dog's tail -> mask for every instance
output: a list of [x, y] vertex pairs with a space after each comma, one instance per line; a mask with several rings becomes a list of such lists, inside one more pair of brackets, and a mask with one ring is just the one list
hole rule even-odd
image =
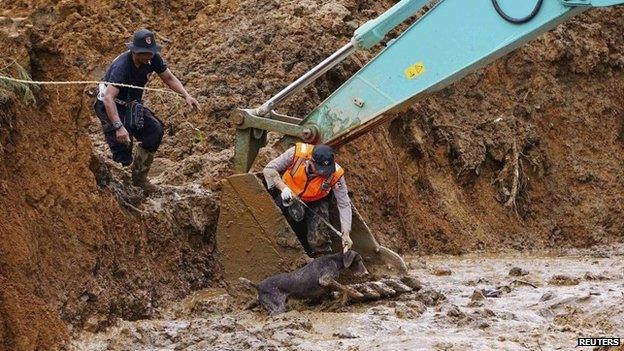
[[245, 278], [241, 277], [239, 277], [239, 281], [257, 290], [259, 290], [259, 285]]

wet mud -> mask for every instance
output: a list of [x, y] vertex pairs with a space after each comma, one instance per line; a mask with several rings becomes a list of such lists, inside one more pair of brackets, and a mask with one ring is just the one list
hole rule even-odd
[[570, 250], [558, 253], [506, 254], [470, 254], [463, 256], [439, 256], [409, 257], [410, 273], [422, 282], [422, 289], [385, 300], [336, 306], [330, 302], [315, 306], [308, 306], [302, 303], [290, 303], [290, 312], [270, 318], [263, 310], [242, 311], [244, 299], [230, 295], [224, 288], [199, 291], [184, 300], [160, 309], [157, 318], [133, 322], [120, 320], [105, 333], [83, 333], [71, 342], [71, 350], [242, 350], [559, 350], [568, 350], [576, 347], [577, 337], [598, 336], [624, 336], [624, 246], [597, 248], [593, 250]]

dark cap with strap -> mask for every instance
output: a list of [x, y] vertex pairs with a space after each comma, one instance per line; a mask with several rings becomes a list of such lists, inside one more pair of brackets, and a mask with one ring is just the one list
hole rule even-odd
[[336, 170], [334, 158], [334, 151], [329, 145], [319, 144], [314, 147], [312, 155], [312, 158], [315, 164], [318, 174], [325, 177], [332, 175]]
[[156, 43], [155, 37], [154, 33], [146, 29], [140, 29], [134, 33], [133, 41], [125, 44], [133, 53], [150, 53], [154, 54], [159, 53], [162, 47]]

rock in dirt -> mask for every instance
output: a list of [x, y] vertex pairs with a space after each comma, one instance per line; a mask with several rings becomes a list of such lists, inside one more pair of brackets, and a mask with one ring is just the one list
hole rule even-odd
[[501, 291], [505, 294], [509, 293], [513, 290], [512, 289], [509, 285], [503, 285], [496, 288]]
[[432, 275], [439, 276], [448, 276], [452, 275], [452, 271], [448, 269], [444, 268], [436, 268], [432, 271]]
[[556, 275], [552, 277], [551, 278], [548, 283], [552, 285], [565, 286], [570, 286], [577, 285], [581, 282], [578, 278], [570, 277], [571, 276], [560, 274], [562, 275]]
[[519, 267], [514, 267], [509, 271], [508, 275], [511, 276], [521, 276], [528, 275], [529, 273], [529, 272]]
[[455, 319], [461, 319], [466, 317], [465, 313], [464, 313], [460, 310], [458, 306], [454, 305], [453, 305], [448, 309], [447, 313], [447, 317], [448, 316]]
[[597, 274], [590, 272], [586, 272], [583, 277], [584, 280], [593, 281], [606, 281], [611, 279], [610, 277], [604, 274]]
[[488, 289], [482, 289], [482, 292], [485, 297], [490, 298], [497, 298], [503, 295], [503, 291], [497, 288], [490, 288]]
[[359, 336], [349, 331], [344, 331], [346, 332], [337, 332], [332, 334], [333, 337], [336, 337], [342, 339], [354, 339], [359, 338]]
[[515, 279], [517, 280], [513, 280], [511, 284], [515, 286], [529, 286], [535, 288], [537, 288], [537, 285], [533, 283], [527, 281], [521, 280]]
[[414, 291], [418, 291], [422, 289], [422, 283], [416, 278], [412, 276], [405, 276], [401, 278], [401, 282], [413, 289]]
[[474, 291], [470, 298], [471, 301], [481, 301], [485, 299], [485, 296], [481, 290], [474, 290]]
[[425, 305], [430, 307], [439, 305], [439, 304], [447, 299], [445, 295], [435, 290], [427, 290], [419, 292], [415, 295], [415, 299], [424, 303]]
[[307, 331], [311, 330], [313, 326], [310, 319], [298, 312], [288, 312], [290, 313], [283, 314], [273, 318], [271, 318], [271, 322], [264, 325], [264, 330], [280, 330], [291, 329], [298, 330]]
[[421, 316], [426, 310], [426, 306], [422, 302], [418, 301], [409, 301], [404, 304], [398, 304], [395, 308], [395, 315], [400, 319], [415, 319]]
[[540, 301], [543, 301], [541, 302], [552, 300], [555, 296], [556, 295], [552, 292], [550, 291], [545, 293], [541, 296]]

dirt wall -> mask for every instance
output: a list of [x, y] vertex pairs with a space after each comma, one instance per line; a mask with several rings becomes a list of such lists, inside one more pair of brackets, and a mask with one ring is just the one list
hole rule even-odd
[[[346, 148], [353, 156], [347, 166], [354, 183], [373, 190], [366, 193], [355, 192], [356, 202], [363, 205], [373, 227], [398, 248], [429, 252], [465, 253], [473, 250], [511, 248], [523, 250], [547, 247], [587, 246], [621, 240], [624, 227], [621, 197], [624, 185], [618, 174], [623, 164], [621, 131], [624, 114], [624, 45], [622, 8], [591, 11], [562, 26], [448, 88], [420, 102], [389, 125]], [[517, 190], [514, 203], [509, 203], [515, 179]], [[513, 177], [517, 165], [519, 177]]]
[[[156, 30], [170, 68], [204, 107], [200, 113], [189, 112], [180, 101], [148, 93], [145, 99], [166, 123], [166, 134], [151, 176], [168, 191], [148, 199], [129, 184], [128, 172], [112, 162], [91, 110], [95, 87], [45, 88], [35, 93], [37, 104], [3, 100], [0, 158], [0, 334], [5, 349], [46, 349], [64, 339], [72, 328], [103, 329], [114, 316], [132, 320], [151, 316], [153, 306], [214, 282], [219, 274], [212, 257], [221, 180], [231, 173], [234, 130], [227, 117], [232, 108], [257, 106], [349, 40], [353, 30], [392, 5], [393, 1], [286, 1], [264, 0], [230, 1], [52, 1], [4, 1], [1, 16], [27, 19], [3, 23], [2, 45], [38, 80], [99, 79], [110, 61], [119, 54], [135, 29], [144, 25]], [[346, 169], [353, 200], [383, 243], [399, 251], [461, 253], [469, 251], [591, 245], [623, 239], [622, 198], [624, 188], [618, 172], [623, 164], [619, 135], [624, 111], [624, 8], [592, 10], [401, 113], [395, 121], [344, 147], [337, 158]], [[284, 105], [279, 111], [302, 117], [365, 63], [374, 53], [359, 53]], [[264, 160], [275, 153], [266, 150]]]
[[[22, 101], [20, 89], [2, 95], [0, 135], [0, 317], [0, 350], [48, 350], [64, 341], [74, 327], [97, 330], [106, 326], [116, 317], [132, 320], [149, 317], [160, 302], [180, 297], [218, 280], [219, 271], [212, 258], [214, 243], [212, 236], [218, 213], [214, 196], [209, 190], [190, 187], [172, 189], [163, 195], [163, 203], [153, 203], [139, 209], [126, 201], [145, 201], [144, 196], [121, 190], [127, 187], [128, 178], [114, 178], [104, 161], [94, 150], [89, 135], [91, 100], [81, 87], [33, 90], [36, 101]], [[17, 75], [10, 60], [12, 56], [36, 80], [64, 80], [79, 77], [81, 72], [61, 53], [37, 40], [37, 35], [24, 27], [14, 33], [10, 26], [6, 32], [0, 33], [0, 42], [7, 55], [0, 66], [11, 65], [6, 71]]]

